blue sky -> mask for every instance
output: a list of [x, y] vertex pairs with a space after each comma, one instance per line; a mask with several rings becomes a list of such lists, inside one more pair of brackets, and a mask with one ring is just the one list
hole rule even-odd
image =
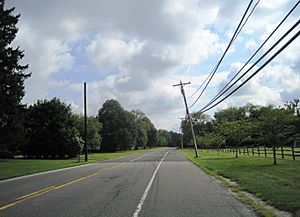
[[[82, 97], [83, 81], [88, 82], [88, 113], [93, 116], [107, 99], [117, 99], [127, 110], [140, 109], [145, 112], [158, 128], [178, 130], [178, 117], [184, 116], [184, 108], [179, 89], [171, 86], [180, 80], [192, 82], [186, 88], [187, 97], [192, 95], [213, 68], [224, 51], [249, 1], [219, 0], [206, 1], [202, 0], [170, 0], [162, 1], [158, 0], [148, 1], [133, 0], [127, 1], [114, 0], [108, 1], [88, 0], [84, 1], [74, 0], [54, 0], [48, 1], [30, 0], [22, 1], [12, 0], [6, 2], [6, 7], [16, 7], [15, 12], [22, 14], [18, 25], [19, 31], [13, 46], [19, 46], [25, 50], [25, 57], [22, 61], [29, 64], [32, 75], [26, 82], [26, 93], [23, 103], [31, 104], [40, 99], [58, 97], [70, 104], [74, 112], [82, 113]], [[271, 104], [280, 105], [289, 100], [300, 97], [300, 55], [300, 42], [298, 38], [269, 65], [235, 95], [222, 103], [208, 114], [232, 106], [240, 106], [250, 103], [264, 105]], [[232, 75], [239, 69], [297, 1], [293, 0], [261, 0], [256, 9], [241, 33], [234, 43], [208, 88], [197, 104], [190, 110], [197, 111], [214, 96]], [[263, 52], [299, 18], [300, 12], [299, 6], [266, 46]], [[197, 94], [188, 100], [191, 105]]]

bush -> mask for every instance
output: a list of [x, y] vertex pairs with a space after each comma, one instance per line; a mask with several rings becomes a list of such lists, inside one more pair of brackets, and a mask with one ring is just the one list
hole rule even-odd
[[12, 152], [5, 150], [0, 150], [0, 159], [13, 159], [14, 158], [14, 154]]
[[71, 158], [76, 156], [80, 152], [81, 146], [81, 141], [78, 130], [75, 128], [76, 122], [72, 115], [70, 105], [67, 105], [56, 98], [49, 101], [47, 100], [39, 101], [28, 108], [26, 119], [26, 126], [27, 130], [26, 134], [27, 140], [27, 144], [23, 145], [22, 150], [23, 155], [30, 158], [63, 158], [67, 157]]

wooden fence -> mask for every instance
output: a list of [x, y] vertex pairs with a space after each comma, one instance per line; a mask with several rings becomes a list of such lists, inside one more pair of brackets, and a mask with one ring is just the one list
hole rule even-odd
[[[237, 150], [238, 154], [257, 156], [264, 157], [272, 157], [274, 156], [273, 149], [272, 147], [260, 146], [255, 146], [249, 147], [246, 146], [242, 147], [223, 147], [218, 150], [219, 151], [227, 152], [231, 152], [235, 154]], [[295, 149], [293, 144], [292, 146], [284, 146], [276, 147], [275, 150], [276, 159], [278, 155], [281, 159], [285, 159], [287, 157], [292, 157], [293, 160], [299, 159], [300, 155], [300, 149]]]

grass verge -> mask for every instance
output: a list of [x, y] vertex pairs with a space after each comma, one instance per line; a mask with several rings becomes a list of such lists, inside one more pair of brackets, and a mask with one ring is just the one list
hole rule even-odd
[[19, 158], [13, 159], [0, 159], [0, 180], [17, 177], [30, 174], [58, 169], [69, 167], [77, 166], [90, 163], [94, 163], [100, 161], [107, 160], [115, 158], [124, 157], [129, 155], [143, 152], [151, 150], [156, 150], [154, 149], [141, 149], [139, 150], [121, 151], [113, 153], [92, 153], [88, 155], [89, 162], [84, 162], [84, 155], [81, 156], [81, 160], [79, 163], [77, 158], [75, 159], [60, 160], [28, 159]]
[[[267, 158], [247, 156], [242, 155], [238, 158], [235, 158], [233, 154], [220, 152], [219, 154], [215, 151], [199, 151], [200, 157], [198, 158], [194, 158], [194, 151], [191, 149], [185, 149], [183, 152], [188, 158], [205, 171], [211, 175], [216, 177], [221, 176], [229, 179], [240, 184], [237, 186], [228, 186], [241, 197], [241, 191], [246, 191], [251, 193], [267, 202], [269, 204], [281, 210], [284, 210], [293, 213], [294, 216], [300, 216], [300, 161], [286, 160], [278, 159], [278, 165], [273, 165], [272, 162], [273, 162], [272, 158]], [[262, 206], [257, 208], [263, 210], [258, 212], [264, 216], [274, 216], [272, 213], [268, 214], [266, 210], [264, 211]], [[246, 194], [244, 200], [248, 200]]]

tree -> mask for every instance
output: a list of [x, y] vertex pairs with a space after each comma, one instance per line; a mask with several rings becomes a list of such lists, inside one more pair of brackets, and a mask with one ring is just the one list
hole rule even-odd
[[238, 157], [237, 149], [240, 146], [245, 142], [251, 139], [249, 135], [249, 129], [252, 125], [248, 122], [240, 120], [241, 121], [229, 121], [218, 123], [216, 126], [217, 130], [215, 131], [219, 132], [219, 135], [223, 136], [225, 139], [225, 144], [228, 146], [234, 146], [236, 149], [236, 157]]
[[[87, 117], [87, 142], [88, 150], [91, 151], [96, 152], [94, 151], [99, 151], [100, 149], [102, 139], [101, 136], [102, 124], [98, 121], [97, 117], [92, 116], [88, 116], [90, 117]], [[84, 116], [80, 115], [74, 115], [74, 117], [76, 120], [76, 128], [80, 133], [82, 139], [84, 136]]]
[[22, 147], [22, 151], [24, 156], [32, 158], [54, 158], [75, 157], [79, 152], [82, 146], [80, 135], [76, 127], [76, 123], [72, 115], [70, 105], [67, 105], [56, 98], [49, 101], [47, 100], [39, 101], [35, 104], [30, 106], [27, 113], [25, 125], [26, 129], [27, 144]]
[[137, 130], [137, 137], [136, 144], [137, 144], [135, 148], [138, 149], [138, 146], [143, 147], [145, 148], [148, 142], [148, 137], [147, 132], [149, 127], [149, 123], [150, 121], [142, 111], [138, 110], [133, 110], [132, 113], [134, 116], [136, 124]]
[[163, 129], [159, 129], [158, 132], [158, 145], [162, 147], [164, 147], [168, 146], [171, 142], [171, 136], [168, 131]]
[[[210, 116], [199, 112], [196, 112], [191, 114], [192, 121], [194, 129], [195, 134], [196, 138], [198, 136], [203, 136], [213, 131], [212, 120]], [[186, 118], [182, 120], [181, 125], [181, 129], [184, 135], [183, 138], [183, 142], [185, 146], [189, 145], [192, 146], [193, 144], [192, 139], [193, 141], [190, 124], [188, 119]]]
[[24, 142], [23, 116], [24, 110], [24, 106], [20, 103], [25, 93], [24, 90], [24, 81], [31, 75], [24, 72], [28, 67], [28, 65], [22, 65], [18, 63], [24, 56], [24, 52], [19, 47], [15, 48], [11, 47], [11, 42], [15, 39], [18, 29], [16, 26], [21, 15], [14, 15], [12, 14], [15, 8], [8, 9], [4, 9], [4, 0], [0, 0], [0, 97], [0, 149], [5, 149], [13, 151], [17, 150], [19, 144]]
[[121, 131], [120, 142], [119, 142], [121, 151], [122, 150], [129, 150], [134, 146], [136, 146], [137, 136], [137, 126], [136, 124], [134, 115], [130, 112], [128, 111], [124, 111], [124, 118], [123, 125]]
[[134, 115], [127, 111], [125, 111], [118, 101], [111, 99], [112, 100], [107, 100], [99, 110], [98, 114], [98, 118], [101, 123], [103, 127], [102, 130], [102, 134], [103, 142], [101, 148], [103, 151], [114, 152], [118, 150], [124, 150], [129, 149], [136, 144], [136, 140], [137, 134], [136, 129], [136, 125], [134, 121]]
[[216, 112], [214, 116], [217, 122], [232, 121], [243, 120], [245, 117], [245, 109], [242, 107], [238, 108], [230, 107], [232, 108], [225, 109], [218, 112]]
[[150, 128], [147, 132], [148, 141], [147, 146], [151, 148], [152, 147], [156, 147], [158, 142], [158, 134], [156, 129], [152, 123], [151, 122]]
[[260, 128], [262, 135], [263, 140], [264, 139], [265, 143], [273, 147], [273, 152], [274, 164], [276, 164], [276, 148], [277, 146], [287, 144], [292, 142], [293, 126], [290, 124], [292, 119], [292, 114], [288, 111], [282, 108], [271, 108], [267, 110], [265, 110], [260, 119]]
[[285, 104], [286, 109], [292, 113], [290, 114], [296, 115], [294, 116], [300, 117], [300, 100], [298, 99], [294, 99], [293, 101], [287, 102]]
[[295, 99], [292, 101], [288, 102], [285, 104], [286, 110], [292, 114], [291, 121], [291, 125], [293, 125], [294, 131], [292, 137], [293, 139], [298, 140], [300, 139], [300, 101], [299, 99]]
[[196, 137], [197, 141], [197, 144], [202, 146], [206, 146], [208, 148], [212, 147], [214, 148], [218, 148], [226, 143], [223, 136], [218, 134], [212, 133], [209, 134], [202, 136], [200, 136]]
[[170, 147], [180, 147], [181, 145], [181, 134], [171, 131], [169, 131], [170, 139], [170, 141], [168, 145]]

